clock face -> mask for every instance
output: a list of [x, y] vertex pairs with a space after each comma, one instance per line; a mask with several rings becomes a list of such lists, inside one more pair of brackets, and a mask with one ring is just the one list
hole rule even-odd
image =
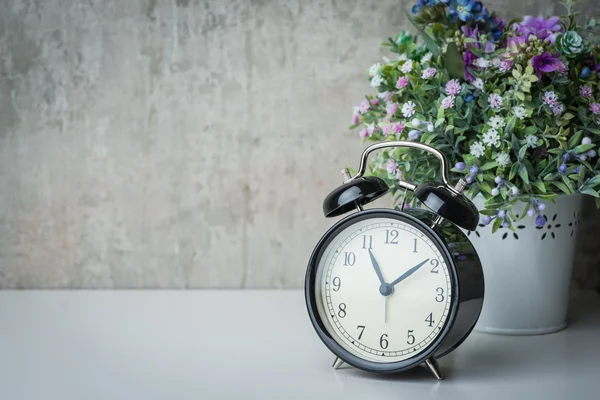
[[429, 235], [416, 224], [409, 223], [407, 219], [379, 216], [358, 220], [335, 232], [318, 259], [316, 277], [314, 285], [316, 304], [321, 321], [331, 337], [346, 351], [363, 360], [378, 363], [391, 363], [410, 359], [426, 351], [443, 330], [450, 314], [453, 295], [451, 275], [443, 251]]

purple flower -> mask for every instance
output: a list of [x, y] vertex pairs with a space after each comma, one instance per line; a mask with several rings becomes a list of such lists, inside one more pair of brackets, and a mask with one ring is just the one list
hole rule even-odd
[[523, 44], [527, 42], [527, 38], [524, 36], [514, 36], [516, 37], [512, 37], [507, 40], [507, 47], [510, 51], [511, 53], [516, 54], [520, 53], [521, 49], [521, 44]]
[[423, 72], [422, 77], [424, 79], [428, 79], [434, 76], [437, 72], [436, 68], [428, 68]]
[[487, 215], [483, 215], [481, 219], [481, 222], [485, 225], [489, 225], [490, 222], [491, 224], [492, 219], [491, 217]]
[[511, 225], [510, 224], [508, 221], [504, 221], [502, 224], [502, 227], [507, 228]]
[[585, 137], [581, 140], [581, 144], [591, 144], [592, 142], [591, 138], [589, 137]]
[[562, 62], [560, 59], [558, 54], [554, 55], [549, 52], [544, 52], [542, 55], [534, 56], [531, 61], [534, 69], [538, 78], [541, 78], [541, 72], [549, 73], [557, 70]]
[[494, 196], [494, 197], [499, 195], [499, 193], [500, 193], [498, 188], [496, 187], [494, 188], [493, 188], [491, 192], [492, 196]]
[[396, 88], [400, 89], [405, 87], [408, 83], [408, 77], [404, 76], [399, 78], [398, 79], [396, 83]]
[[545, 208], [546, 207], [545, 204], [539, 203], [538, 205], [538, 209], [539, 211], [543, 211]]
[[600, 104], [598, 103], [594, 103], [590, 104], [590, 110], [593, 114], [598, 115], [600, 114]]
[[365, 139], [369, 136], [368, 132], [366, 128], [364, 128], [359, 131], [359, 136], [362, 138], [360, 139]]
[[420, 134], [421, 133], [417, 130], [411, 130], [408, 134], [408, 138], [411, 140], [417, 140], [419, 138]]
[[359, 115], [358, 110], [353, 111], [352, 122], [353, 124], [357, 124], [360, 123], [360, 119]]
[[475, 79], [473, 75], [470, 73], [469, 68], [473, 66], [475, 61], [478, 57], [474, 54], [468, 49], [463, 53], [464, 70], [465, 80], [469, 81], [469, 82]]
[[533, 217], [535, 215], [535, 211], [534, 208], [530, 207], [527, 212], [527, 214], [529, 217]]
[[562, 156], [562, 160], [566, 162], [567, 161], [569, 160], [570, 156], [571, 155], [567, 152], [565, 152]]
[[393, 116], [396, 112], [398, 109], [398, 104], [396, 103], [388, 103], [387, 107], [386, 108], [386, 112], [388, 116]]
[[398, 122], [394, 124], [394, 132], [397, 134], [401, 134], [405, 127], [405, 124], [402, 122]]
[[496, 176], [494, 180], [496, 184], [500, 184], [504, 181], [503, 180], [500, 176]]
[[501, 107], [502, 105], [502, 97], [499, 95], [495, 93], [493, 93], [489, 95], [488, 100], [491, 108], [493, 109], [497, 109]]
[[455, 169], [459, 171], [463, 171], [466, 167], [465, 163], [463, 162], [457, 162], [455, 165]]
[[538, 216], [536, 219], [536, 225], [539, 227], [543, 227], [545, 223], [545, 219], [541, 216]]
[[378, 98], [375, 98], [371, 99], [371, 104], [373, 105], [377, 105], [379, 104], [379, 100]]
[[397, 172], [398, 168], [398, 163], [394, 160], [390, 159], [387, 163], [386, 166], [387, 172], [391, 174], [395, 174]]
[[556, 38], [556, 32], [562, 31], [559, 17], [549, 17], [547, 20], [540, 16], [540, 17], [525, 16], [522, 22], [517, 27], [517, 32], [521, 35], [528, 37], [532, 34], [536, 36], [541, 40], [546, 40], [553, 44]]
[[580, 88], [580, 92], [581, 96], [587, 99], [591, 98], [592, 96], [592, 90], [589, 86], [585, 85]]
[[507, 72], [512, 68], [513, 62], [512, 60], [505, 60], [500, 63], [500, 70], [503, 72]]
[[455, 97], [452, 95], [443, 99], [441, 103], [441, 107], [445, 109], [453, 108]]
[[366, 113], [369, 109], [370, 108], [370, 104], [368, 100], [363, 100], [360, 104], [358, 108], [359, 112], [362, 114]]
[[504, 218], [506, 217], [506, 211], [504, 210], [500, 210], [497, 214], [498, 217], [503, 219]]
[[472, 175], [468, 175], [465, 179], [468, 184], [471, 184], [472, 183], [474, 179]]
[[455, 95], [459, 94], [461, 90], [461, 86], [460, 82], [456, 79], [451, 79], [453, 80], [448, 81], [445, 87], [445, 91], [447, 95]]
[[560, 173], [563, 174], [566, 172], [567, 168], [566, 163], [565, 165], [564, 163], [560, 165], [559, 170]]
[[479, 170], [477, 166], [472, 166], [469, 171], [471, 175], [475, 175], [477, 174]]

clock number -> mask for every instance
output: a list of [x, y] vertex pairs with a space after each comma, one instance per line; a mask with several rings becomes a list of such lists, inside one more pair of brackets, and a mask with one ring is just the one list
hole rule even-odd
[[429, 327], [433, 327], [433, 325], [435, 322], [432, 317], [432, 313], [431, 312], [425, 320], [425, 322], [427, 322]]
[[387, 339], [385, 339], [389, 336], [387, 334], [383, 334], [380, 338], [380, 347], [383, 349], [387, 349], [387, 348], [389, 344]]
[[386, 230], [386, 238], [385, 243], [388, 244], [398, 244], [398, 236], [399, 234], [397, 230]]
[[352, 266], [355, 264], [356, 258], [355, 254], [352, 252], [345, 252], [344, 255], [344, 266]]
[[411, 334], [415, 331], [413, 330], [408, 330], [407, 335], [408, 341], [407, 339], [407, 344], [412, 345], [415, 343], [415, 337]]
[[414, 253], [417, 253], [417, 239], [415, 237], [414, 241], [414, 245], [413, 250]]
[[435, 299], [435, 301], [440, 303], [444, 301], [445, 297], [444, 296], [444, 292], [443, 288], [439, 287], [436, 290], [438, 294]]
[[334, 278], [332, 282], [334, 287], [333, 290], [333, 291], [338, 292], [341, 286], [341, 279], [338, 277], [334, 277]]
[[[362, 248], [365, 249], [367, 249], [367, 235], [363, 235], [363, 244]], [[370, 234], [368, 237], [368, 249], [372, 249], [372, 237]]]
[[346, 304], [344, 303], [340, 303], [339, 306], [338, 316], [341, 318], [344, 318], [346, 315]]
[[439, 273], [439, 268], [438, 270], [439, 264], [439, 260], [435, 259], [433, 259], [432, 258], [431, 263], [433, 266], [433, 267], [430, 272], [433, 273]]
[[361, 330], [359, 336], [358, 335], [358, 340], [360, 340], [361, 339], [365, 329], [365, 326], [363, 326], [359, 325], [358, 327], [357, 325], [357, 329]]

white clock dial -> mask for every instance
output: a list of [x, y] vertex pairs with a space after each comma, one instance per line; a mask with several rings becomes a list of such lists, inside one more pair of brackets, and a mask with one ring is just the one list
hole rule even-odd
[[413, 357], [425, 350], [441, 332], [448, 317], [453, 294], [450, 273], [440, 249], [425, 233], [413, 226], [398, 219], [379, 217], [361, 220], [345, 228], [328, 244], [318, 264], [317, 281], [315, 286], [318, 311], [329, 333], [343, 348], [362, 359], [384, 363], [400, 361]]

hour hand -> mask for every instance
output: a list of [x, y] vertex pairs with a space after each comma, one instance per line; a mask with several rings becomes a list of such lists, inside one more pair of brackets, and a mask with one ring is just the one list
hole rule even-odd
[[372, 249], [368, 249], [369, 255], [374, 269], [378, 277], [380, 282], [382, 285], [386, 283], [385, 282], [380, 269], [379, 265], [376, 260], [371, 250]]
[[390, 285], [393, 286], [404, 280], [414, 273], [431, 259], [427, 258], [427, 259], [423, 261], [407, 271], [391, 283]]

